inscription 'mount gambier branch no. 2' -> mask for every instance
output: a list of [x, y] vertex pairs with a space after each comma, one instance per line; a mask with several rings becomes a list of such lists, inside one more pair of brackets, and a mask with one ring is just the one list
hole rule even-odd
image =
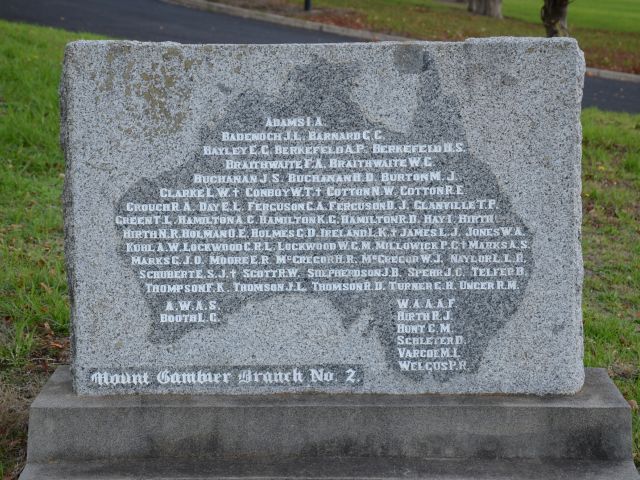
[[222, 390], [226, 387], [241, 386], [303, 386], [330, 386], [334, 384], [343, 384], [356, 386], [361, 384], [363, 379], [362, 371], [358, 366], [348, 367], [337, 365], [323, 365], [317, 366], [275, 367], [257, 369], [253, 367], [241, 366], [213, 368], [204, 368], [178, 371], [165, 369], [160, 370], [154, 369], [138, 370], [134, 372], [95, 371], [90, 374], [90, 381], [100, 387], [129, 386], [148, 386], [154, 384], [165, 386], [203, 386]]

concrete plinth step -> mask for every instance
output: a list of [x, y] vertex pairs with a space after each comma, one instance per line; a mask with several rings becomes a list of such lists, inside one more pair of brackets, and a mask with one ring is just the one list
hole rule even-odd
[[206, 395], [142, 395], [86, 397], [73, 394], [69, 369], [63, 367], [54, 374], [31, 407], [27, 464], [20, 480], [51, 479], [86, 480], [127, 479], [310, 479], [419, 478], [439, 480], [486, 479], [521, 480], [640, 480], [631, 460], [631, 428], [630, 407], [603, 370], [587, 369], [584, 389], [576, 395], [547, 397], [495, 395], [273, 395], [251, 396]]
[[20, 480], [140, 480], [155, 479], [159, 480], [264, 479], [294, 479], [298, 480], [323, 479], [387, 479], [477, 480], [637, 480], [637, 473], [632, 461], [619, 462], [562, 460], [544, 461], [533, 460], [519, 461], [474, 459], [458, 460], [436, 460], [422, 461], [414, 459], [347, 458], [299, 458], [279, 462], [230, 460], [210, 462], [190, 462], [183, 460], [150, 460], [111, 462], [68, 462], [56, 464], [29, 464], [22, 475]]

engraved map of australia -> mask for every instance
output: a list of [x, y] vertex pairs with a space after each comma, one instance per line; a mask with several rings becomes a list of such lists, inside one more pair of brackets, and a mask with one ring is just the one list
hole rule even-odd
[[[490, 340], [519, 307], [533, 267], [532, 234], [513, 210], [489, 167], [469, 153], [456, 99], [443, 94], [430, 56], [418, 48], [397, 46], [394, 67], [422, 83], [409, 128], [395, 130], [368, 118], [351, 95], [357, 76], [352, 64], [329, 62], [320, 58], [292, 70], [277, 96], [255, 91], [241, 92], [227, 105], [221, 119], [211, 123], [203, 119], [200, 145], [174, 169], [139, 181], [118, 202], [115, 222], [121, 238], [119, 257], [135, 274], [150, 314], [148, 335], [152, 342], [169, 344], [194, 329], [225, 329], [227, 316], [247, 304], [258, 304], [275, 296], [320, 297], [333, 304], [345, 329], [363, 317], [385, 351], [389, 368], [418, 381], [428, 375], [441, 381], [476, 371]], [[317, 82], [317, 77], [334, 78], [334, 82]]]

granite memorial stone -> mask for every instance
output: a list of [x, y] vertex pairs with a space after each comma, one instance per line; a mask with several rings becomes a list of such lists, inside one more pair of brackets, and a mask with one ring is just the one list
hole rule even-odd
[[64, 199], [68, 270], [72, 302], [74, 388], [82, 395], [133, 393], [258, 393], [312, 391], [367, 393], [576, 393], [583, 385], [581, 309], [580, 190], [581, 129], [579, 119], [584, 59], [574, 40], [490, 39], [451, 43], [391, 43], [338, 45], [202, 46], [124, 42], [74, 42], [67, 47], [62, 85], [63, 141], [67, 164]]
[[150, 44], [120, 41], [71, 43], [67, 48], [61, 89], [62, 141], [67, 163], [64, 197], [66, 252], [71, 297], [73, 363], [57, 370], [31, 406], [27, 463], [20, 480], [193, 479], [332, 479], [407, 478], [439, 480], [638, 480], [631, 456], [630, 408], [603, 369], [582, 368], [580, 216], [581, 100], [584, 60], [575, 40], [501, 38], [451, 43], [402, 43], [262, 46]]

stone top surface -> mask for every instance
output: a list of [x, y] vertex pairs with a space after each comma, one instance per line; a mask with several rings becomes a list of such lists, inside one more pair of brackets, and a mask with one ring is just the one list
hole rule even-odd
[[580, 191], [581, 130], [579, 120], [585, 60], [573, 39], [497, 38], [450, 43], [431, 42], [309, 45], [189, 45], [108, 41], [74, 42], [67, 46], [61, 90], [62, 138], [67, 164], [64, 199], [67, 261], [72, 310], [74, 387], [78, 394], [163, 393], [251, 394], [308, 391], [371, 393], [575, 393], [583, 384], [581, 308]]

